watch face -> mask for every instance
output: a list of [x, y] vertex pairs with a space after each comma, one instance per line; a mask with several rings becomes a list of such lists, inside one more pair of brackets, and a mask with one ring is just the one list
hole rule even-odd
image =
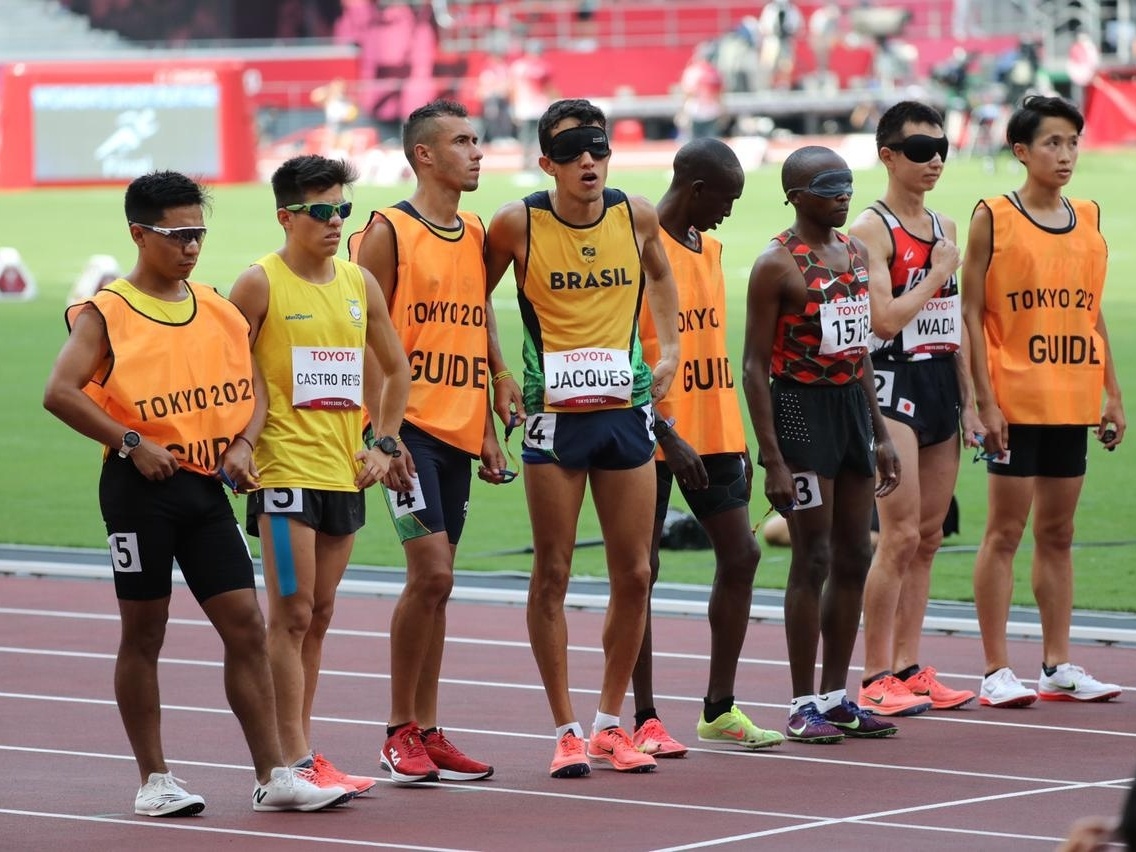
[[138, 432], [132, 430], [126, 432], [123, 437], [123, 444], [128, 447], [133, 448], [140, 445], [141, 439]]
[[390, 436], [383, 436], [377, 443], [378, 448], [383, 452], [389, 455], [394, 455], [398, 450], [398, 445], [395, 439]]

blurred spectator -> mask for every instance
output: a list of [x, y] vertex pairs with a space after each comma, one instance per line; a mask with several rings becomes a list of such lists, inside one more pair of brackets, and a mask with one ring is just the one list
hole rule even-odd
[[341, 78], [336, 78], [326, 85], [318, 87], [311, 92], [310, 98], [313, 103], [323, 107], [325, 118], [325, 155], [332, 151], [341, 150], [346, 147], [343, 143], [342, 134], [344, 128], [353, 122], [358, 114], [358, 108], [348, 96], [346, 81]]
[[727, 92], [757, 92], [759, 75], [758, 46], [760, 39], [758, 18], [748, 15], [732, 30], [722, 35], [718, 40], [715, 52], [715, 63], [722, 77], [724, 87]]
[[1070, 47], [1067, 63], [1067, 69], [1072, 88], [1072, 100], [1080, 109], [1084, 110], [1084, 90], [1092, 81], [1100, 67], [1101, 59], [1100, 51], [1090, 35], [1083, 31], [1079, 31]]
[[791, 88], [795, 58], [795, 39], [803, 28], [804, 20], [799, 8], [792, 0], [771, 0], [762, 10], [759, 19], [760, 44], [759, 61], [763, 84], [776, 89]]
[[722, 76], [710, 59], [713, 54], [713, 44], [704, 43], [697, 46], [683, 72], [679, 84], [682, 100], [676, 122], [682, 138], [700, 138], [718, 135], [724, 113]]
[[[828, 82], [830, 57], [833, 49], [841, 42], [842, 15], [840, 6], [834, 2], [830, 2], [816, 8], [808, 19], [808, 33], [809, 43], [815, 58], [817, 75], [822, 86]], [[834, 83], [833, 88], [838, 86]]]
[[510, 106], [522, 147], [522, 168], [528, 177], [537, 177], [539, 151], [538, 128], [539, 119], [557, 96], [552, 81], [552, 69], [543, 56], [543, 45], [539, 40], [531, 39], [525, 42], [524, 53], [514, 60], [510, 68], [511, 82]]
[[511, 80], [510, 66], [503, 56], [499, 47], [488, 51], [485, 64], [478, 76], [477, 95], [481, 108], [483, 142], [490, 143], [498, 140], [514, 138], [515, 134], [510, 104]]

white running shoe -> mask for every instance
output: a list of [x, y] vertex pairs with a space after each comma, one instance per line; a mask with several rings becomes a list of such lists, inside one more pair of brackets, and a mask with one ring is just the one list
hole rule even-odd
[[1057, 666], [1057, 671], [1050, 677], [1043, 670], [1039, 678], [1039, 693], [1042, 700], [1097, 702], [1107, 701], [1120, 695], [1123, 689], [1118, 685], [1100, 682], [1081, 667], [1068, 663], [1063, 663]]
[[983, 678], [980, 693], [980, 705], [1002, 708], [1022, 707], [1029, 706], [1037, 700], [1038, 696], [1037, 692], [1024, 686], [1014, 674], [1009, 667], [1004, 667]]
[[351, 794], [340, 786], [318, 787], [303, 777], [301, 772], [291, 767], [272, 768], [269, 783], [255, 786], [253, 796], [253, 811], [275, 812], [280, 811], [314, 811], [336, 805], [351, 798]]
[[205, 802], [202, 796], [189, 793], [179, 785], [184, 782], [169, 773], [150, 773], [146, 784], [139, 788], [135, 802], [135, 814], [152, 817], [174, 817], [193, 816], [200, 813], [205, 807]]

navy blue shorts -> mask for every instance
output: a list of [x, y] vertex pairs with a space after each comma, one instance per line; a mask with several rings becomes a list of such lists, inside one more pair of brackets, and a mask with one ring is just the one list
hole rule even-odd
[[471, 483], [471, 458], [468, 453], [443, 442], [405, 421], [400, 430], [403, 444], [414, 461], [416, 476], [412, 491], [400, 492], [384, 489], [396, 530], [401, 542], [438, 532], [445, 532], [451, 544], [457, 546], [467, 517]]
[[637, 407], [576, 413], [535, 412], [529, 414], [524, 424], [523, 461], [532, 464], [554, 463], [573, 470], [628, 470], [640, 467], [652, 459], [655, 451], [652, 408], [649, 404]]
[[122, 600], [151, 601], [171, 596], [172, 570], [175, 558], [189, 588], [199, 603], [226, 591], [254, 588], [253, 563], [222, 483], [209, 477], [183, 469], [167, 480], [157, 482], [146, 479], [130, 460], [111, 452], [102, 468], [99, 487], [99, 500], [107, 531], [117, 597]]

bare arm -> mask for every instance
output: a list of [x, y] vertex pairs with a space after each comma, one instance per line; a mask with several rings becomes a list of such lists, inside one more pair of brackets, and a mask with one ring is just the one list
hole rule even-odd
[[646, 296], [655, 326], [660, 352], [659, 361], [653, 367], [652, 399], [656, 402], [664, 398], [677, 372], [679, 353], [678, 326], [678, 300], [677, 289], [661, 239], [657, 211], [648, 200], [640, 196], [633, 196], [630, 200], [635, 219], [636, 237], [639, 242], [643, 267], [646, 279]]
[[988, 207], [980, 204], [972, 214], [965, 257], [962, 268], [962, 311], [969, 346], [968, 357], [973, 383], [974, 397], [980, 419], [985, 429], [985, 447], [988, 452], [999, 452], [1006, 448], [1008, 440], [1008, 428], [995, 396], [987, 364], [987, 350], [984, 332], [985, 298], [985, 279], [993, 250], [992, 235], [993, 219]]
[[[512, 264], [518, 284], [527, 259], [525, 248], [527, 241], [527, 217], [523, 201], [516, 201], [503, 206], [492, 219], [487, 232], [485, 251], [487, 286], [486, 306], [489, 338], [489, 364], [493, 376], [498, 376], [508, 368], [499, 341], [495, 311], [492, 304], [492, 295], [501, 279]], [[506, 426], [514, 416], [523, 421], [525, 417], [522, 391], [515, 377], [509, 375], [493, 382], [493, 409]]]
[[[367, 313], [366, 334], [368, 347], [377, 364], [381, 381], [364, 381], [365, 402], [374, 424], [376, 435], [397, 435], [404, 416], [410, 388], [410, 374], [407, 358], [389, 315], [383, 290], [373, 275], [364, 268], [363, 273], [367, 298]], [[377, 449], [361, 450], [355, 457], [361, 460], [368, 458], [377, 470], [372, 477], [366, 465], [356, 481], [357, 487], [365, 488], [382, 478], [390, 465], [391, 457]]]
[[1102, 309], [1098, 314], [1096, 330], [1101, 337], [1104, 345], [1105, 365], [1105, 390], [1106, 398], [1097, 432], [1098, 437], [1102, 437], [1111, 424], [1114, 428], [1115, 436], [1110, 440], [1105, 442], [1105, 447], [1111, 450], [1121, 443], [1126, 429], [1126, 420], [1123, 408], [1120, 388], [1115, 368], [1115, 362], [1112, 356], [1108, 334]]

